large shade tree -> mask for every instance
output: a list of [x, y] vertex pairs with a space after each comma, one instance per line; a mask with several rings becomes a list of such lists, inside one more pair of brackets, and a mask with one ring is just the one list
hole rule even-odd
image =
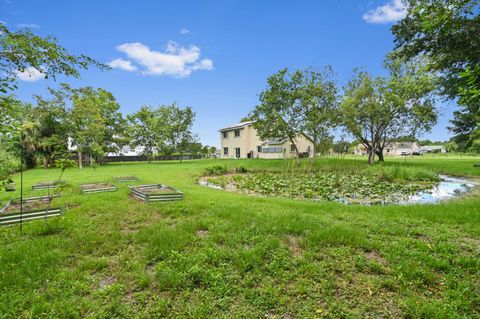
[[126, 141], [125, 130], [126, 132], [126, 123], [119, 111], [120, 107], [115, 98], [111, 93], [103, 89], [95, 89], [91, 87], [72, 89], [66, 85], [62, 86], [72, 101], [72, 105], [70, 113], [70, 136], [72, 145], [76, 147], [79, 155], [79, 164], [81, 168], [82, 162], [83, 154], [88, 154], [91, 162], [102, 159], [108, 152], [115, 152], [122, 148]]
[[331, 142], [330, 134], [332, 128], [338, 124], [338, 91], [336, 83], [333, 79], [333, 71], [332, 67], [328, 66], [321, 72], [317, 71], [311, 68], [301, 71], [302, 84], [300, 89], [301, 111], [303, 115], [303, 119], [302, 132], [312, 140], [314, 146], [313, 151], [314, 156], [316, 156], [318, 147], [321, 146], [322, 150], [321, 153], [325, 153], [330, 150]]
[[129, 146], [133, 148], [142, 150], [142, 154], [146, 156], [149, 162], [153, 159], [154, 154], [158, 148], [158, 142], [160, 138], [157, 128], [157, 120], [156, 109], [150, 106], [142, 106], [137, 112], [127, 115], [129, 123], [128, 135], [130, 140]]
[[347, 84], [344, 90], [344, 97], [340, 107], [340, 112], [344, 126], [356, 139], [362, 143], [369, 153], [368, 162], [373, 164], [376, 154], [383, 162], [383, 149], [395, 137], [407, 135], [414, 137], [430, 130], [437, 120], [437, 116], [433, 91], [435, 87], [434, 81], [427, 72], [423, 71], [421, 63], [410, 63], [406, 64], [398, 60], [391, 60], [386, 62], [391, 74], [387, 77], [372, 77], [369, 73], [361, 71]]

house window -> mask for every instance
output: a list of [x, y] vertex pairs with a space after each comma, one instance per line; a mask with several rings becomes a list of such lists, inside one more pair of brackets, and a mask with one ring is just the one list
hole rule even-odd
[[291, 144], [291, 148], [290, 152], [296, 152], [296, 145], [295, 144]]
[[228, 147], [224, 147], [223, 152], [224, 155], [228, 155]]
[[257, 152], [260, 153], [262, 152], [262, 146], [257, 146]]
[[263, 153], [281, 153], [283, 152], [283, 148], [281, 147], [263, 147], [262, 150]]
[[228, 138], [228, 133], [229, 132], [225, 131], [223, 133], [223, 138], [226, 139]]
[[240, 137], [240, 130], [235, 130], [234, 133], [235, 138], [236, 137]]

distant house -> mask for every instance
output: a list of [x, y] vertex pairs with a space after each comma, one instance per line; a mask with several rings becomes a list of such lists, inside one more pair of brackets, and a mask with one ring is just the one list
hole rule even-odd
[[[220, 129], [221, 158], [266, 158], [270, 159], [289, 158], [296, 156], [295, 146], [287, 139], [262, 141], [257, 134], [252, 121], [247, 121], [228, 126]], [[296, 147], [303, 156], [309, 157], [313, 157], [313, 142], [302, 133], [295, 140]]]
[[[384, 147], [384, 156], [393, 156], [410, 155], [420, 150], [420, 147], [417, 142], [388, 142]], [[362, 144], [358, 144], [354, 150], [354, 155], [367, 155], [368, 153], [366, 147]]]
[[422, 153], [445, 153], [447, 152], [445, 147], [442, 145], [428, 145], [424, 146], [421, 146], [420, 149]]

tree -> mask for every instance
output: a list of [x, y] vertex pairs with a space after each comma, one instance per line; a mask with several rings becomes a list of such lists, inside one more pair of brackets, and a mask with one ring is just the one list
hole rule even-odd
[[24, 118], [23, 129], [24, 127], [25, 140], [29, 145], [30, 148], [34, 150], [36, 155], [42, 157], [44, 167], [55, 166], [55, 157], [65, 157], [68, 152], [68, 134], [67, 111], [63, 100], [56, 95], [51, 99], [46, 99], [36, 94], [35, 98], [37, 102], [36, 106], [30, 108]]
[[478, 95], [480, 88], [480, 38], [478, 34], [480, 27], [480, 21], [479, 10], [480, 0], [435, 0], [405, 0], [407, 11], [405, 18], [399, 21], [392, 29], [396, 43], [394, 54], [403, 58], [411, 60], [421, 56], [427, 56], [430, 70], [439, 74], [441, 80], [442, 94], [451, 99], [459, 99], [460, 110], [455, 112], [450, 130], [456, 134], [455, 140], [462, 149], [468, 149], [475, 141], [475, 136], [480, 136], [479, 120], [480, 116], [480, 109]]
[[43, 38], [36, 35], [26, 28], [15, 32], [10, 31], [4, 24], [0, 22], [0, 92], [4, 93], [17, 88], [16, 81], [19, 72], [41, 73], [45, 78], [51, 78], [55, 79], [57, 75], [61, 74], [78, 78], [80, 76], [78, 69], [87, 69], [91, 64], [101, 69], [108, 69], [108, 67], [85, 55], [72, 55], [63, 47], [59, 45], [54, 37], [50, 36]]
[[83, 154], [88, 154], [92, 163], [93, 163], [93, 158], [103, 157], [105, 154], [102, 148], [105, 137], [105, 121], [101, 110], [97, 105], [96, 95], [93, 89], [89, 88], [85, 88], [83, 89], [71, 90], [72, 107], [70, 116], [71, 126], [71, 138], [72, 146], [76, 147], [78, 155], [79, 167], [82, 168]]
[[480, 139], [480, 65], [472, 70], [467, 68], [467, 70], [461, 74], [462, 80], [459, 90], [459, 104], [462, 108], [459, 110], [454, 112], [454, 119], [450, 122], [454, 125], [449, 129], [456, 134], [454, 140], [459, 144], [460, 148], [465, 150], [471, 148], [474, 143]]
[[300, 89], [302, 85], [302, 72], [298, 71], [290, 75], [287, 68], [281, 70], [267, 79], [268, 88], [260, 93], [260, 104], [255, 107], [251, 114], [251, 118], [255, 121], [254, 126], [261, 140], [277, 139], [280, 140], [288, 139], [295, 148], [297, 158], [300, 158], [300, 154], [296, 145], [296, 137], [301, 134], [304, 127], [302, 105], [300, 102]]
[[409, 134], [414, 137], [430, 129], [436, 123], [437, 117], [433, 92], [434, 82], [427, 72], [422, 69], [421, 64], [413, 63], [404, 64], [397, 60], [389, 60], [386, 64], [390, 72], [389, 77], [373, 77], [365, 72], [358, 72], [355, 78], [348, 83], [344, 90], [344, 97], [340, 107], [341, 114], [345, 128], [366, 147], [369, 155], [369, 164], [373, 163], [376, 154], [383, 162], [383, 150], [386, 144], [393, 138]]
[[27, 105], [13, 97], [9, 96], [0, 96], [0, 123], [3, 123], [0, 126], [0, 185], [4, 185], [6, 180], [8, 180], [9, 176], [20, 168], [19, 150], [20, 146], [20, 136], [21, 132], [20, 128], [22, 121], [22, 119], [25, 113], [24, 111]]
[[353, 143], [349, 143], [348, 141], [341, 140], [333, 144], [333, 151], [336, 153], [341, 154], [348, 153], [350, 148]]
[[329, 135], [324, 135], [318, 140], [318, 144], [316, 147], [316, 151], [317, 149], [319, 153], [323, 155], [330, 153], [331, 150], [333, 149], [334, 145], [333, 141], [334, 137]]
[[192, 129], [193, 123], [195, 118], [195, 114], [191, 107], [179, 108], [175, 102], [174, 104], [162, 106], [157, 109], [158, 115], [156, 120], [158, 129], [160, 133], [160, 140], [158, 143], [160, 149], [167, 153], [177, 153], [181, 155], [185, 154], [193, 145], [197, 143], [198, 138], [193, 134]]
[[[311, 138], [314, 146], [313, 153], [315, 158], [317, 151], [317, 146], [321, 144], [326, 147], [328, 144], [327, 152], [331, 149], [333, 141], [330, 139], [329, 130], [336, 125], [338, 121], [338, 91], [336, 83], [332, 79], [333, 69], [328, 65], [323, 72], [318, 72], [310, 68], [305, 70], [301, 71], [301, 75], [302, 83], [300, 91], [301, 97], [301, 111], [304, 115], [302, 128], [302, 132]], [[321, 153], [325, 153], [324, 149]]]
[[444, 146], [446, 151], [450, 153], [452, 153], [458, 150], [458, 145], [453, 141], [451, 141], [444, 144]]
[[142, 152], [147, 158], [149, 162], [153, 159], [153, 155], [157, 148], [157, 142], [159, 139], [159, 133], [157, 129], [158, 121], [156, 120], [155, 109], [149, 106], [142, 106], [139, 111], [136, 112], [127, 116], [127, 118], [130, 124], [129, 128], [130, 146], [134, 148], [142, 148]]
[[424, 56], [428, 56], [429, 69], [440, 72], [442, 81], [443, 93], [451, 97], [457, 97], [459, 92], [460, 75], [467, 67], [472, 69], [480, 64], [480, 38], [477, 33], [480, 28], [479, 9], [480, 0], [404, 0], [406, 7], [406, 16], [392, 27], [392, 31], [395, 37], [395, 55], [408, 60]]

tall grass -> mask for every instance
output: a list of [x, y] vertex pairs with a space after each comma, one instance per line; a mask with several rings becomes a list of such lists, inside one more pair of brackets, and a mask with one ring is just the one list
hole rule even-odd
[[367, 167], [363, 173], [370, 174], [380, 180], [389, 181], [439, 181], [439, 177], [435, 172], [430, 169], [423, 167], [414, 166], [396, 165], [391, 165], [387, 166], [385, 165], [380, 164]]

